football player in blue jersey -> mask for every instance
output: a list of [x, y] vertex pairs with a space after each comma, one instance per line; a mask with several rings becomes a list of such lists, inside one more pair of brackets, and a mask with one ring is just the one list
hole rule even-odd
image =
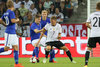
[[[39, 50], [39, 45], [36, 45], [39, 39], [41, 30], [41, 24], [40, 23], [41, 19], [41, 15], [39, 14], [38, 13], [35, 17], [35, 22], [33, 23], [32, 24], [30, 28], [30, 35], [32, 44], [35, 48], [34, 47], [32, 58], [30, 58], [30, 62], [34, 63], [36, 62], [32, 61], [34, 57], [35, 55], [36, 57], [37, 62], [39, 62], [39, 56], [38, 58]], [[41, 45], [43, 42], [40, 42]]]
[[[48, 23], [50, 23], [50, 18], [47, 17], [48, 13], [47, 10], [43, 10], [42, 12], [41, 23], [41, 28], [46, 27], [44, 26]], [[52, 50], [50, 51], [48, 51], [46, 48], [45, 53], [45, 60], [44, 58], [43, 62], [46, 62], [47, 58], [48, 60], [48, 55], [49, 53], [50, 52], [50, 58], [49, 62], [57, 63], [56, 62], [54, 49], [50, 49]], [[41, 45], [46, 46], [45, 42], [46, 44], [46, 40], [47, 32], [46, 30], [44, 37], [42, 37], [42, 40], [44, 40], [44, 44]]]
[[19, 22], [19, 19], [15, 17], [14, 8], [14, 4], [12, 0], [8, 0], [7, 3], [7, 7], [8, 9], [3, 15], [0, 19], [0, 24], [1, 22], [4, 26], [5, 24], [2, 23], [5, 22], [6, 24], [5, 37], [5, 47], [4, 48], [0, 48], [0, 53], [7, 51], [11, 48], [10, 47], [11, 45], [14, 50], [14, 57], [15, 63], [14, 67], [25, 67], [23, 66], [22, 65], [18, 63], [18, 57], [19, 59], [18, 54], [18, 38], [16, 34], [15, 27], [15, 23]]

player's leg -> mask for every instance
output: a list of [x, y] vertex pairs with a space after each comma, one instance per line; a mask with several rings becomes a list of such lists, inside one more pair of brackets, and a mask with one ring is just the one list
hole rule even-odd
[[11, 34], [10, 37], [10, 41], [9, 41], [12, 46], [12, 47], [14, 50], [14, 57], [15, 63], [14, 67], [25, 67], [23, 66], [20, 64], [19, 65], [19, 61], [18, 48], [18, 38], [16, 34]]
[[[50, 60], [54, 58], [55, 58], [55, 54], [54, 49], [49, 50], [45, 49], [45, 59], [42, 61], [45, 61], [45, 63], [48, 58], [49, 53], [50, 51]], [[48, 46], [44, 43], [46, 43], [46, 37], [42, 37], [41, 41], [40, 42], [41, 45], [45, 47], [46, 46]]]
[[25, 67], [23, 66], [20, 64], [19, 65], [19, 60], [18, 49], [18, 45], [14, 45], [12, 46], [14, 50], [14, 57], [15, 63], [14, 67]]
[[88, 47], [85, 54], [85, 66], [83, 67], [87, 67], [89, 59], [90, 53], [90, 52], [92, 49], [93, 48], [97, 47], [96, 46], [96, 45], [98, 38], [89, 38], [87, 46], [88, 46]]
[[13, 47], [14, 51], [14, 56], [15, 64], [18, 64], [19, 57], [18, 56], [18, 46], [16, 45], [11, 46]]
[[[32, 45], [34, 46], [32, 58], [30, 58], [30, 60], [31, 62], [34, 57], [35, 55], [36, 57], [37, 62], [39, 62], [39, 55], [38, 57], [39, 53], [39, 45], [36, 45], [36, 44], [38, 41], [38, 39], [32, 41]], [[33, 63], [34, 63], [34, 62], [33, 61]]]
[[66, 46], [62, 46], [61, 49], [63, 49], [65, 51], [71, 62], [73, 62], [73, 59], [71, 53], [67, 47]]
[[55, 52], [53, 48], [50, 50], [50, 58], [49, 62], [57, 63], [55, 57]]
[[39, 61], [39, 45], [36, 45], [35, 43], [35, 53], [37, 61], [38, 63]]
[[85, 55], [85, 66], [83, 67], [87, 67], [90, 54], [90, 51], [93, 49], [89, 47], [88, 47], [86, 52]]
[[35, 55], [35, 49], [34, 47], [32, 57], [36, 56]]
[[71, 53], [67, 47], [60, 41], [58, 41], [56, 46], [54, 47], [57, 47], [59, 49], [63, 49], [65, 51], [71, 62], [76, 63], [73, 59]]
[[0, 53], [4, 52], [9, 50], [9, 47], [5, 46], [6, 47], [0, 48]]
[[9, 47], [9, 43], [10, 37], [9, 39], [9, 34], [5, 33], [5, 47], [1, 48], [0, 49], [0, 53], [7, 51], [8, 51]]

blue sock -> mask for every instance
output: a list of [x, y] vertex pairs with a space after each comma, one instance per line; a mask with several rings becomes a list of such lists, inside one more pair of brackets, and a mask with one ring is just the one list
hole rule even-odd
[[0, 53], [3, 52], [4, 52], [4, 48], [0, 48]]
[[50, 61], [54, 60], [52, 59], [55, 58], [55, 53], [53, 49], [51, 49], [50, 54]]
[[15, 64], [18, 64], [18, 51], [15, 51], [14, 49], [14, 56]]
[[39, 48], [37, 47], [35, 47], [35, 52], [36, 58], [38, 58], [39, 50]]
[[53, 48], [52, 53], [54, 59], [55, 57], [55, 52]]
[[33, 55], [32, 55], [34, 58], [35, 54], [35, 48], [33, 51]]

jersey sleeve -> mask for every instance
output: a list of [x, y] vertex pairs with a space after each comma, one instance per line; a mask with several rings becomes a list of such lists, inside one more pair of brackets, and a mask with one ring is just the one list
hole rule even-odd
[[49, 24], [47, 23], [44, 28], [46, 29], [44, 30], [48, 30]]
[[4, 22], [4, 14], [1, 18]]
[[12, 19], [13, 19], [17, 18], [15, 17], [15, 13], [12, 11], [11, 11], [9, 16], [11, 20]]
[[85, 21], [87, 22], [91, 22], [91, 16], [93, 15], [89, 16], [87, 20]]
[[48, 23], [50, 23], [50, 19], [51, 18], [48, 19], [49, 21]]
[[62, 28], [60, 24], [59, 25], [58, 29], [59, 27], [59, 33], [62, 33]]
[[31, 29], [34, 31], [36, 28], [36, 26], [32, 25], [31, 24]]

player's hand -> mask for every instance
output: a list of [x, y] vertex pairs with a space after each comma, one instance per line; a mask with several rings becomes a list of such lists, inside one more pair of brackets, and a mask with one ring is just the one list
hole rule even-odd
[[19, 18], [17, 18], [16, 20], [18, 23], [19, 19]]
[[35, 45], [35, 46], [39, 46], [40, 40], [39, 38], [39, 40]]
[[61, 36], [58, 36], [57, 39], [61, 39]]
[[44, 37], [47, 37], [45, 34]]

